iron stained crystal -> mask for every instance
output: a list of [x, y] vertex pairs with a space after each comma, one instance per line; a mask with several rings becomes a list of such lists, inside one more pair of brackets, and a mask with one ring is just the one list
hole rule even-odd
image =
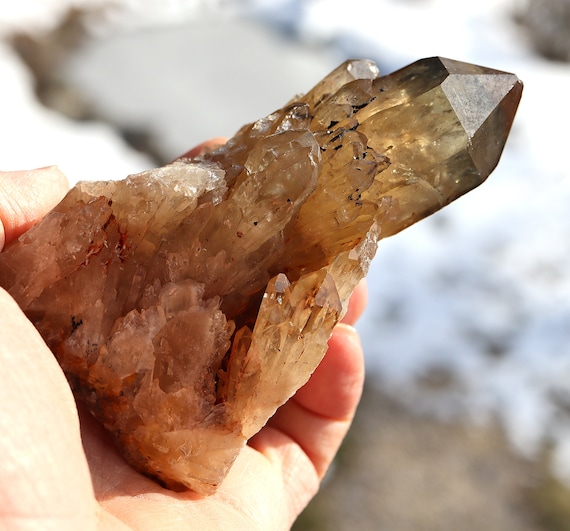
[[191, 160], [182, 160], [117, 181], [79, 182], [53, 211], [0, 254], [0, 284], [8, 290], [40, 332], [64, 370], [75, 394], [112, 435], [131, 466], [172, 489], [190, 488], [205, 495], [216, 491], [244, 444], [309, 377], [324, 356], [332, 329], [342, 316], [354, 287], [366, 274], [379, 239], [390, 236], [434, 212], [483, 182], [498, 163], [521, 96], [522, 85], [515, 75], [442, 58], [427, 58], [382, 78], [373, 62], [359, 59], [342, 64], [307, 93], [272, 114], [240, 129], [225, 145]]

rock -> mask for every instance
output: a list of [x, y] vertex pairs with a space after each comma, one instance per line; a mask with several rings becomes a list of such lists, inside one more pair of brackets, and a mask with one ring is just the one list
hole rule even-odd
[[0, 256], [0, 282], [19, 303], [57, 357], [75, 393], [114, 436], [128, 463], [172, 489], [188, 487], [204, 495], [215, 492], [244, 444], [309, 377], [323, 357], [333, 327], [343, 315], [354, 287], [366, 274], [379, 239], [395, 233], [435, 211], [483, 182], [499, 161], [523, 88], [517, 76], [446, 59], [430, 58], [382, 78], [372, 61], [347, 61], [306, 94], [267, 117], [242, 128], [226, 145], [191, 160], [183, 160], [118, 181], [80, 182], [44, 220], [6, 248]]

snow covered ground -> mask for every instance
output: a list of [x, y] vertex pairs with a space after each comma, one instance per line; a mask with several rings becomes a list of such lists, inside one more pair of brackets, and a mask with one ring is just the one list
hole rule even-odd
[[[112, 22], [95, 26], [101, 37], [67, 65], [66, 77], [85, 91], [103, 114], [133, 125], [152, 127], [172, 157], [211, 135], [231, 135], [241, 124], [264, 115], [307, 88], [346, 57], [370, 57], [386, 73], [422, 57], [441, 55], [516, 73], [525, 83], [523, 98], [502, 162], [486, 184], [431, 218], [382, 243], [369, 275], [370, 305], [360, 325], [371, 375], [411, 404], [439, 414], [467, 413], [477, 420], [498, 414], [505, 422], [514, 445], [531, 454], [546, 440], [557, 441], [556, 464], [558, 471], [570, 481], [570, 419], [566, 412], [570, 404], [570, 172], [565, 159], [568, 150], [565, 126], [570, 120], [570, 66], [546, 61], [533, 54], [524, 33], [512, 20], [521, 3], [514, 0], [481, 0], [472, 3], [447, 0], [297, 0], [226, 2], [223, 12], [216, 2], [172, 0], [168, 2], [124, 0], [125, 11], [113, 10]], [[126, 148], [111, 127], [92, 123], [76, 124], [39, 106], [33, 99], [30, 76], [8, 46], [0, 41], [1, 116], [0, 167], [4, 169], [59, 164], [72, 179], [119, 177], [147, 166], [150, 161]], [[25, 2], [0, 3], [0, 37], [16, 27], [46, 27], [62, 12], [61, 5], [103, 5], [106, 0]], [[227, 12], [247, 17], [237, 23], [224, 17]]]

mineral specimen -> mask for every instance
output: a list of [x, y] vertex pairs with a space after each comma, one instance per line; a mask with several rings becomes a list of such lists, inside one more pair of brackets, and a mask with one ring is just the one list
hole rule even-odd
[[0, 283], [16, 299], [57, 357], [74, 391], [115, 438], [128, 463], [172, 489], [188, 487], [206, 495], [217, 488], [243, 445], [307, 379], [322, 359], [332, 330], [345, 310], [351, 291], [366, 273], [379, 239], [393, 234], [433, 212], [480, 184], [497, 165], [521, 95], [522, 85], [514, 75], [441, 58], [429, 58], [382, 78], [372, 61], [347, 61], [310, 91], [269, 116], [242, 128], [227, 144], [191, 160], [183, 160], [118, 181], [80, 182], [49, 215], [0, 254]]

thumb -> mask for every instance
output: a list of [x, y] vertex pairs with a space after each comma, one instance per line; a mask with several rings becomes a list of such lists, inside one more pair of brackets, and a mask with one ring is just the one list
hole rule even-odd
[[55, 165], [40, 169], [10, 172], [0, 172], [0, 251], [6, 243], [19, 236], [37, 222], [62, 199], [69, 187], [67, 179]]

